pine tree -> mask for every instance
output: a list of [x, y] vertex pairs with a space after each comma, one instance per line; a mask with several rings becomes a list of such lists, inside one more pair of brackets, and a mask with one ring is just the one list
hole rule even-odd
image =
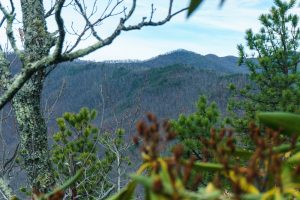
[[62, 184], [71, 177], [73, 177], [79, 170], [84, 169], [84, 173], [71, 187], [68, 192], [67, 190], [66, 199], [102, 199], [104, 195], [107, 196], [111, 192], [114, 187], [108, 179], [107, 177], [112, 168], [115, 157], [111, 151], [107, 151], [100, 156], [99, 153], [99, 141], [101, 137], [98, 129], [92, 125], [92, 121], [96, 118], [96, 111], [85, 108], [82, 108], [78, 114], [74, 113], [65, 113], [63, 117], [56, 120], [60, 130], [53, 136], [54, 142], [53, 148], [51, 152], [52, 154], [52, 160], [55, 170], [55, 177], [58, 183]]
[[217, 105], [214, 101], [209, 105], [205, 96], [201, 96], [196, 103], [196, 112], [193, 113], [187, 116], [181, 114], [178, 119], [171, 121], [171, 126], [178, 135], [179, 142], [184, 145], [185, 153], [187, 157], [193, 155], [197, 157], [197, 159], [202, 159], [202, 154], [201, 150], [202, 148], [201, 137], [208, 138], [210, 134], [210, 129], [213, 127], [217, 127], [217, 125], [220, 125], [220, 113], [218, 109]]
[[239, 55], [239, 64], [248, 68], [249, 72], [250, 83], [241, 89], [236, 88], [233, 84], [229, 86], [233, 93], [228, 105], [228, 109], [232, 117], [229, 123], [240, 130], [245, 130], [250, 120], [255, 120], [255, 113], [258, 111], [284, 111], [295, 112], [299, 110], [300, 102], [300, 76], [298, 70], [298, 65], [300, 61], [299, 44], [300, 36], [300, 32], [298, 24], [300, 18], [296, 15], [291, 13], [291, 9], [296, 5], [296, 0], [285, 1], [279, 0], [274, 0], [275, 6], [273, 6], [268, 14], [262, 14], [259, 19], [262, 25], [259, 32], [255, 33], [250, 29], [246, 31], [246, 41], [249, 52], [246, 53], [244, 46], [238, 45]]

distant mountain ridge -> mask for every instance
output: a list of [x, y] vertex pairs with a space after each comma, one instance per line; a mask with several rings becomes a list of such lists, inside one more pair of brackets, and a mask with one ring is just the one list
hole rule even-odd
[[[185, 112], [191, 112], [198, 96], [203, 94], [208, 96], [212, 100], [216, 101], [224, 112], [226, 109], [226, 96], [228, 96], [227, 85], [231, 82], [237, 82], [242, 85], [245, 82], [247, 70], [243, 66], [238, 68], [237, 63], [238, 58], [233, 56], [220, 57], [210, 54], [204, 56], [187, 50], [179, 49], [142, 61], [141, 60], [107, 61], [98, 62], [77, 60], [72, 62], [63, 63], [54, 70], [47, 79], [45, 84], [43, 98], [54, 98], [63, 82], [66, 82], [65, 92], [63, 96], [57, 104], [58, 109], [54, 111], [56, 117], [66, 111], [77, 111], [81, 106], [98, 107], [97, 100], [99, 104], [99, 85], [105, 87], [105, 95], [107, 98], [105, 105], [109, 111], [105, 114], [108, 120], [114, 112], [122, 113], [126, 110], [134, 109], [136, 103], [134, 98], [140, 95], [144, 96], [140, 100], [144, 110], [157, 112], [164, 117], [173, 117], [179, 114], [179, 108]], [[162, 105], [158, 111], [154, 103], [164, 102], [168, 95], [178, 99], [177, 100], [168, 101], [176, 106], [173, 111], [169, 105]]]
[[[102, 88], [105, 104], [105, 110], [104, 117], [106, 124], [112, 124], [116, 117], [120, 117], [127, 112], [133, 112], [137, 105], [141, 106], [141, 110], [139, 117], [143, 117], [143, 112], [150, 111], [155, 113], [159, 116], [167, 118], [173, 118], [177, 116], [181, 113], [191, 113], [194, 109], [194, 103], [197, 99], [199, 95], [206, 95], [209, 99], [217, 102], [222, 112], [226, 111], [227, 98], [229, 94], [226, 86], [230, 83], [235, 83], [242, 86], [247, 80], [247, 70], [243, 67], [237, 67], [237, 57], [232, 56], [220, 57], [210, 54], [204, 56], [193, 52], [182, 49], [178, 49], [143, 61], [132, 60], [118, 61], [106, 61], [98, 62], [77, 60], [60, 64], [50, 73], [45, 82], [42, 98], [42, 102], [43, 110], [52, 109], [49, 121], [51, 127], [55, 126], [55, 119], [60, 116], [65, 112], [77, 112], [80, 108], [85, 106], [98, 109], [101, 113], [102, 103], [100, 91], [100, 86]], [[19, 71], [18, 67], [12, 66], [15, 72]], [[57, 100], [57, 98], [62, 89], [62, 94]], [[51, 107], [53, 102], [56, 102], [54, 107]]]
[[237, 66], [238, 58], [234, 56], [230, 56], [220, 57], [216, 55], [212, 54], [203, 55], [190, 51], [183, 49], [176, 49], [178, 50], [171, 51], [164, 54], [159, 55], [149, 59], [143, 60], [128, 60], [106, 61], [98, 62], [113, 65], [126, 66], [130, 65], [132, 68], [137, 66], [142, 67], [160, 67], [177, 64], [180, 64], [188, 66], [198, 67], [209, 70], [216, 71], [223, 73], [229, 74], [234, 73], [247, 73], [247, 68]]

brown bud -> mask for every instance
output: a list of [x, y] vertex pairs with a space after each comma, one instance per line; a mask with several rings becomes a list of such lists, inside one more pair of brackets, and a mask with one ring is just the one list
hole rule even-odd
[[199, 185], [200, 184], [202, 180], [202, 176], [199, 174], [197, 174], [193, 182], [192, 186], [192, 190], [197, 190]]
[[225, 129], [223, 127], [220, 132], [219, 136], [220, 140], [221, 138], [222, 140], [225, 135]]
[[139, 135], [143, 136], [146, 128], [146, 125], [144, 121], [139, 121], [138, 123], [137, 121], [136, 127]]
[[56, 193], [49, 197], [49, 200], [62, 200], [64, 196], [64, 192], [61, 190], [59, 191], [56, 192]]
[[134, 145], [138, 146], [139, 144], [139, 138], [137, 136], [133, 136], [132, 140], [133, 140]]
[[153, 123], [150, 127], [150, 132], [152, 132], [153, 133], [158, 131], [159, 127], [158, 123]]
[[163, 123], [163, 127], [167, 133], [170, 129], [170, 124], [168, 120], [165, 120]]
[[177, 161], [183, 154], [184, 148], [182, 144], [178, 144], [174, 146], [173, 151], [174, 156]]
[[166, 136], [166, 140], [169, 141], [175, 139], [177, 134], [175, 133], [177, 132], [175, 132], [171, 131], [173, 132], [168, 132]]
[[150, 113], [150, 112], [146, 114], [147, 117], [150, 122], [156, 122], [157, 120], [156, 116], [152, 113]]
[[153, 191], [157, 193], [161, 192], [163, 189], [163, 185], [161, 180], [160, 177], [158, 177], [154, 180], [153, 185]]
[[294, 149], [296, 145], [298, 137], [298, 135], [297, 134], [293, 134], [291, 138], [291, 149]]
[[214, 128], [211, 128], [210, 131], [210, 135], [213, 140], [217, 139], [216, 138], [216, 132]]

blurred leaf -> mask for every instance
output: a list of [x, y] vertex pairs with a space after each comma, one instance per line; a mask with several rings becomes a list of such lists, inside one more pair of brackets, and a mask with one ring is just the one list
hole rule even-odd
[[253, 185], [249, 183], [248, 182], [246, 178], [238, 175], [233, 171], [231, 170], [229, 173], [229, 177], [235, 184], [239, 184], [240, 188], [244, 191], [251, 194], [259, 194], [259, 190]]
[[166, 183], [171, 184], [171, 177], [169, 176], [167, 164], [163, 159], [159, 159], [160, 165], [161, 163], [161, 168], [162, 168], [160, 173], [160, 177], [162, 178], [163, 183]]
[[242, 194], [242, 199], [245, 200], [261, 200], [262, 199], [262, 195], [260, 194], [244, 194], [243, 196]]
[[129, 200], [133, 198], [133, 196], [137, 183], [136, 181], [130, 181], [132, 182], [128, 183], [126, 187], [124, 188], [118, 193], [106, 199], [109, 200], [123, 200], [127, 199]]
[[38, 198], [38, 200], [44, 200], [48, 199], [54, 195], [59, 192], [64, 191], [68, 188], [73, 184], [74, 184], [75, 181], [79, 179], [79, 178], [83, 173], [83, 169], [79, 169], [81, 170], [78, 170], [76, 174], [64, 183], [64, 184], [50, 192]]
[[221, 195], [222, 194], [221, 191], [217, 190], [209, 192], [208, 192], [205, 190], [201, 190], [198, 192], [197, 193], [195, 192], [184, 190], [182, 193], [182, 194], [185, 198], [199, 200], [213, 200], [218, 199]]
[[281, 176], [282, 184], [287, 187], [292, 183], [292, 181], [291, 170], [289, 166], [284, 166], [282, 171]]
[[297, 153], [289, 158], [287, 161], [288, 164], [296, 164], [300, 163], [300, 152]]
[[221, 0], [219, 6], [222, 7], [225, 2], [225, 0]]
[[[190, 17], [193, 12], [194, 14], [194, 11], [205, 1], [203, 0], [191, 0], [189, 5], [187, 17]], [[220, 7], [222, 7], [226, 0], [220, 0], [219, 8]]]
[[233, 153], [232, 151], [232, 155], [234, 155], [241, 158], [248, 159], [253, 155], [253, 152], [250, 151], [245, 149], [236, 149]]
[[201, 4], [202, 2], [203, 4], [203, 0], [191, 0], [190, 3], [188, 10], [188, 11], [187, 17], [191, 17], [190, 16]]
[[[145, 176], [134, 174], [130, 176], [133, 178], [131, 179], [143, 185], [144, 188], [149, 190], [150, 192], [150, 196], [151, 200], [152, 200], [153, 194], [153, 186], [155, 185], [154, 180], [156, 178], [152, 177]], [[160, 193], [163, 194], [172, 195], [173, 191], [172, 189], [172, 185], [170, 183], [162, 181], [162, 185], [163, 183]], [[157, 195], [154, 196], [158, 197]], [[161, 197], [160, 199], [162, 199]]]
[[263, 113], [258, 113], [258, 118], [262, 123], [271, 128], [276, 129], [282, 129], [282, 133], [289, 135], [295, 134], [299, 134], [300, 132], [300, 115], [291, 113], [281, 112], [261, 112]]
[[195, 162], [193, 166], [193, 170], [194, 169], [202, 171], [204, 170], [207, 171], [218, 171], [223, 170], [223, 166], [222, 164], [214, 163], [205, 162], [201, 162], [197, 161], [199, 162]]

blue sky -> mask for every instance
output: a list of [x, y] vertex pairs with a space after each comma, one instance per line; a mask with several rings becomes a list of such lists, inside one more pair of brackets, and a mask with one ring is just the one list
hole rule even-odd
[[[210, 54], [215, 54], [219, 56], [237, 55], [236, 45], [245, 43], [244, 37], [246, 29], [252, 28], [255, 31], [259, 30], [260, 26], [258, 18], [262, 13], [267, 13], [273, 4], [273, 0], [227, 0], [223, 7], [219, 9], [219, 0], [206, 0], [190, 19], [186, 19], [186, 13], [182, 13], [165, 25], [157, 27], [147, 27], [137, 31], [123, 32], [112, 44], [101, 49], [83, 58], [82, 59], [99, 61], [108, 60], [138, 59], [140, 60], [147, 59], [177, 49], [184, 49], [196, 52], [203, 55]], [[149, 16], [152, 2], [158, 10], [154, 14], [154, 19], [162, 19], [166, 13], [169, 0], [138, 0], [138, 5], [132, 20], [128, 23], [133, 24], [139, 23], [143, 16]], [[79, 30], [84, 26], [84, 19], [69, 6], [63, 10], [63, 15], [66, 27], [70, 30], [70, 25]], [[107, 37], [115, 28], [119, 21], [119, 15], [115, 19], [110, 19], [105, 23], [101, 24], [97, 30], [103, 38]], [[175, 4], [175, 10], [186, 7], [190, 0], [174, 0]], [[89, 38], [81, 42], [78, 48], [83, 48], [96, 42], [93, 38]], [[53, 19], [49, 18], [48, 22], [49, 32], [55, 31], [57, 27]], [[109, 1], [115, 2], [118, 0], [98, 0], [99, 13], [106, 6], [102, 3]], [[15, 1], [17, 12], [17, 20], [21, 20], [20, 8], [19, 1]], [[67, 44], [73, 44], [76, 37], [69, 34], [67, 38]], [[52, 0], [44, 0], [45, 6], [45, 10], [49, 9]], [[90, 10], [93, 6], [93, 0], [84, 0]], [[131, 5], [132, 0], [124, 0], [121, 9], [125, 6]], [[4, 27], [0, 31], [0, 38], [5, 38]], [[21, 27], [21, 23], [16, 23], [13, 28], [16, 30]], [[299, 6], [292, 11], [300, 14]], [[5, 39], [1, 39], [0, 44], [7, 42]], [[20, 39], [17, 38], [19, 46], [21, 46]], [[9, 4], [9, 0], [3, 2]]]
[[237, 55], [236, 45], [244, 42], [245, 29], [251, 28], [257, 31], [260, 26], [258, 19], [259, 15], [267, 12], [273, 4], [273, 0], [227, 0], [223, 8], [218, 9], [218, 0], [207, 0], [191, 18], [186, 19], [186, 13], [177, 16], [174, 20], [163, 26], [159, 27], [147, 27], [142, 30], [124, 33], [111, 45], [100, 50], [86, 57], [85, 59], [100, 60], [131, 59], [145, 59], [150, 58], [159, 54], [178, 49], [187, 49], [204, 55], [209, 54], [216, 54], [220, 56], [233, 55]]

